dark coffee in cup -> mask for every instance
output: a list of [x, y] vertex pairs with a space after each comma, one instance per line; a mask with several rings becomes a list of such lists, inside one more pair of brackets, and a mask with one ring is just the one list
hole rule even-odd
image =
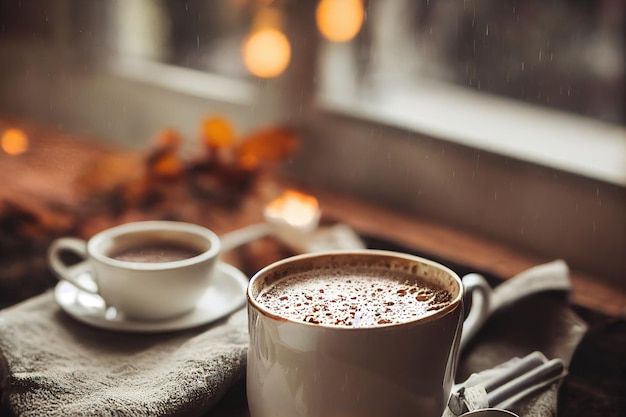
[[276, 315], [284, 318], [316, 324], [355, 327], [369, 327], [402, 323], [418, 319], [443, 308], [451, 303], [452, 297], [448, 291], [408, 271], [387, 269], [356, 265], [332, 269], [315, 269], [289, 274], [275, 281], [258, 295], [257, 302]]
[[203, 251], [188, 245], [177, 242], [161, 241], [157, 242], [142, 243], [117, 249], [111, 252], [108, 256], [114, 259], [129, 262], [152, 263], [157, 263], [178, 261], [188, 259], [200, 255]]
[[[215, 233], [199, 225], [182, 222], [157, 220], [126, 223], [99, 232], [87, 241], [71, 237], [56, 238], [49, 249], [48, 256], [51, 267], [58, 276], [82, 291], [99, 295], [109, 307], [113, 307], [126, 318], [134, 320], [161, 320], [170, 319], [192, 311], [213, 282], [215, 267], [221, 251], [221, 241]], [[67, 251], [72, 252], [83, 260], [78, 265], [67, 265], [60, 255]]]

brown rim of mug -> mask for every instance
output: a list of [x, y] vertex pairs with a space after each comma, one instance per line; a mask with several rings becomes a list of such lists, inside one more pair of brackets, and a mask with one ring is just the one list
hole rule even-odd
[[[398, 252], [384, 250], [370, 249], [365, 249], [361, 250], [344, 250], [310, 253], [292, 256], [275, 262], [263, 268], [254, 274], [250, 280], [246, 291], [248, 304], [263, 315], [274, 320], [279, 321], [337, 330], [368, 331], [385, 328], [426, 323], [440, 318], [450, 313], [460, 306], [463, 299], [464, 287], [462, 282], [458, 275], [448, 267], [428, 259], [414, 255]], [[271, 270], [284, 265], [329, 255], [371, 255], [382, 256], [390, 258], [401, 258], [429, 265], [445, 271], [450, 276], [457, 282], [459, 290], [455, 298], [451, 300], [450, 304], [441, 309], [415, 319], [397, 323], [382, 324], [374, 326], [358, 327], [341, 326], [325, 324], [310, 323], [280, 316], [268, 310], [254, 299], [251, 293], [255, 282]]]
[[458, 417], [477, 417], [484, 416], [482, 417], [494, 416], [494, 415], [502, 417], [505, 416], [515, 417], [519, 417], [519, 415], [512, 412], [508, 410], [495, 408], [483, 408], [485, 409], [480, 409], [461, 414], [462, 415]]

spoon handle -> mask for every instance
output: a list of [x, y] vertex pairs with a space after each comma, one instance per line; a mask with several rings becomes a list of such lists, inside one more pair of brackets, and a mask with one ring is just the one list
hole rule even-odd
[[553, 359], [500, 386], [492, 391], [487, 392], [488, 403], [492, 406], [497, 405], [510, 398], [535, 385], [550, 379], [563, 373], [564, 369], [563, 361], [559, 359]]
[[553, 382], [563, 377], [565, 373], [564, 364], [561, 359], [548, 360], [541, 352], [535, 351], [512, 364], [503, 367], [504, 369], [494, 369], [496, 375], [481, 381], [471, 379], [454, 387], [448, 403], [449, 409], [456, 415], [484, 406], [505, 408], [528, 394]]
[[490, 392], [510, 381], [542, 365], [547, 360], [543, 354], [538, 351], [534, 351], [526, 356], [510, 367], [510, 368], [503, 372], [498, 374], [491, 379], [485, 382], [485, 391]]

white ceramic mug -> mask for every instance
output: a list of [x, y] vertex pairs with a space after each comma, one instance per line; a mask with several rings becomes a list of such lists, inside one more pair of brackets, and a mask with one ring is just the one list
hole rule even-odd
[[[142, 221], [123, 224], [100, 232], [88, 240], [66, 237], [55, 240], [49, 248], [48, 259], [52, 269], [60, 279], [67, 280], [82, 290], [100, 295], [108, 306], [115, 308], [129, 318], [141, 320], [162, 320], [186, 313], [193, 309], [210, 284], [221, 247], [220, 239], [214, 232], [195, 224], [171, 221]], [[124, 249], [156, 244], [184, 246], [194, 251], [193, 256], [184, 259], [161, 262], [131, 261], [116, 259], [111, 255]], [[61, 255], [64, 251], [73, 252], [84, 260], [74, 266], [65, 264]]]
[[[407, 254], [375, 250], [319, 253], [295, 256], [267, 266], [252, 277], [248, 289], [250, 343], [247, 366], [247, 394], [251, 417], [440, 417], [446, 405], [455, 376], [464, 317], [464, 287], [460, 278], [451, 270], [435, 262]], [[347, 327], [308, 323], [278, 316], [256, 299], [262, 290], [276, 281], [292, 275], [310, 271], [348, 270], [355, 267], [382, 268], [385, 272], [399, 268], [447, 290], [451, 296], [450, 304], [440, 310], [403, 323], [368, 327]], [[480, 301], [472, 307], [473, 323], [479, 325], [488, 311], [490, 288], [486, 281], [474, 278], [470, 289], [481, 294]]]

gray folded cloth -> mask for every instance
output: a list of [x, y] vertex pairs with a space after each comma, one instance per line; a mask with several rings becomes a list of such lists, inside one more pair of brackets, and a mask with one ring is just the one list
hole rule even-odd
[[55, 302], [51, 291], [0, 312], [0, 376], [2, 395], [2, 406], [6, 413], [23, 416], [194, 416], [204, 415], [244, 374], [248, 341], [246, 312], [243, 308], [227, 318], [213, 324], [190, 330], [159, 334], [120, 333], [90, 327], [76, 321], [61, 311]]
[[[248, 342], [246, 313], [244, 309], [215, 324], [188, 331], [157, 335], [116, 333], [89, 327], [73, 320], [58, 308], [51, 293], [47, 293], [0, 312], [0, 375], [3, 386], [2, 403], [9, 407], [12, 414], [26, 416], [179, 416], [244, 417], [249, 416], [245, 399], [245, 359]], [[566, 368], [587, 329], [586, 325], [570, 308], [563, 274], [569, 274], [562, 263], [558, 262], [534, 268], [531, 275], [526, 272], [498, 290], [493, 314], [464, 351], [459, 364], [458, 381], [464, 381], [474, 374], [497, 367], [515, 357], [523, 357], [536, 350], [548, 357], [561, 359]], [[507, 408], [525, 417], [556, 417], [559, 382], [555, 382], [544, 389], [521, 399]], [[519, 281], [534, 284], [520, 287]], [[216, 404], [231, 387], [229, 394]]]
[[[575, 351], [587, 330], [587, 324], [570, 308], [567, 292], [558, 291], [533, 292], [499, 309], [491, 316], [475, 339], [469, 344], [460, 361], [457, 377], [458, 381], [466, 381], [474, 374], [482, 373], [501, 366], [516, 357], [524, 357], [534, 351], [539, 351], [548, 358], [559, 358], [567, 371]], [[513, 403], [509, 402], [505, 408], [525, 417], [557, 417], [558, 393], [560, 382], [558, 380], [543, 389], [519, 399]], [[544, 279], [550, 279], [547, 274]]]

